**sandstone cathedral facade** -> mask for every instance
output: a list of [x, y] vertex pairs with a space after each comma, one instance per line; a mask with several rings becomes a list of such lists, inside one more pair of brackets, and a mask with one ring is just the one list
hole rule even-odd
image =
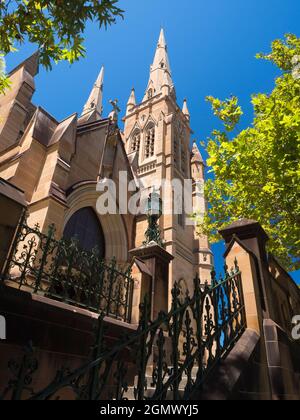
[[[104, 68], [100, 73], [81, 115], [76, 113], [59, 122], [44, 109], [33, 104], [32, 97], [35, 91], [35, 77], [38, 72], [38, 53], [31, 56], [10, 73], [12, 86], [5, 96], [0, 96], [0, 177], [25, 192], [29, 215], [28, 224], [38, 224], [44, 232], [50, 224], [55, 224], [57, 238], [77, 236], [83, 248], [90, 249], [97, 245], [104, 259], [116, 258], [118, 264], [126, 264], [131, 262], [130, 251], [143, 246], [147, 224], [146, 215], [118, 214], [99, 215], [95, 206], [98, 198], [97, 185], [99, 181], [106, 179], [114, 180], [118, 189], [128, 187], [123, 183], [136, 182], [136, 189], [144, 188], [148, 194], [154, 184], [164, 180], [171, 181], [175, 178], [180, 180], [191, 179], [195, 183], [204, 183], [205, 163], [195, 142], [191, 148], [191, 135], [190, 116], [186, 100], [182, 107], [178, 106], [175, 88], [172, 78], [164, 33], [162, 29], [158, 42], [148, 84], [142, 102], [138, 103], [134, 89], [130, 94], [124, 119], [124, 131], [119, 128], [117, 118], [118, 110], [116, 104], [112, 113], [106, 119], [103, 115], [103, 96]], [[163, 214], [159, 222], [166, 251], [174, 257], [169, 269], [169, 291], [175, 282], [179, 282], [183, 288], [189, 288], [195, 274], [199, 274], [202, 281], [209, 281], [213, 260], [207, 237], [198, 235], [195, 226], [186, 222], [187, 214]], [[203, 215], [206, 207], [204, 195], [194, 188], [193, 199], [197, 211]], [[172, 192], [168, 198], [170, 205], [174, 207], [174, 196]], [[121, 175], [126, 172], [126, 182]]]
[[[80, 116], [76, 112], [61, 122], [32, 102], [39, 59], [36, 53], [10, 72], [11, 87], [0, 100], [0, 325], [0, 399], [56, 399], [155, 400], [299, 400], [300, 388], [299, 327], [294, 325], [294, 316], [300, 313], [300, 290], [290, 276], [267, 250], [268, 235], [257, 221], [244, 219], [238, 220], [220, 231], [227, 247], [224, 256], [225, 274], [221, 281], [216, 279], [212, 254], [207, 237], [198, 235], [190, 213], [196, 211], [202, 218], [207, 208], [203, 192], [205, 164], [196, 143], [191, 146], [192, 130], [187, 100], [179, 107], [172, 77], [165, 37], [161, 31], [142, 102], [138, 102], [135, 90], [130, 93], [121, 130], [118, 122], [120, 110], [116, 101], [111, 101], [113, 109], [108, 117], [103, 116], [104, 72], [102, 68]], [[98, 203], [110, 200], [102, 186], [114, 184], [116, 211], [101, 212]], [[158, 196], [158, 187], [162, 202], [170, 211], [163, 211], [160, 218], [153, 214], [149, 196]], [[185, 189], [180, 187], [188, 181], [192, 211], [175, 211], [179, 194], [181, 203], [186, 200]], [[149, 210], [135, 213], [127, 210], [137, 194], [144, 197]], [[162, 183], [175, 181], [177, 187], [163, 192]], [[159, 231], [150, 224], [158, 219]], [[190, 298], [182, 300], [188, 290]], [[151, 228], [157, 235], [150, 235]], [[125, 204], [120, 198], [126, 196]], [[68, 239], [77, 238], [77, 243]]]

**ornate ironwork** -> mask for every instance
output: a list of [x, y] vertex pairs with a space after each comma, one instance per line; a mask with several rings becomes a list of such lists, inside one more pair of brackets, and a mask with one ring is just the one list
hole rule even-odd
[[8, 364], [9, 370], [13, 377], [12, 377], [2, 395], [0, 395], [0, 400], [9, 398], [11, 400], [20, 400], [24, 394], [28, 397], [33, 396], [33, 390], [31, 386], [33, 374], [37, 371], [38, 367], [38, 362], [34, 355], [35, 351], [31, 342], [29, 342], [24, 348], [24, 354], [21, 361], [19, 362], [15, 360], [10, 360]]
[[[246, 329], [246, 319], [240, 271], [236, 261], [234, 268], [229, 273], [227, 266], [225, 278], [218, 281], [214, 271], [212, 275], [212, 283], [201, 285], [198, 276], [194, 281], [194, 290], [191, 297], [187, 291], [186, 298], [182, 299], [179, 286], [175, 283], [172, 293], [172, 307], [168, 313], [160, 313], [156, 321], [150, 318], [150, 303], [147, 295], [141, 307], [141, 316], [139, 325], [136, 331], [123, 338], [113, 348], [106, 346], [104, 336], [104, 314], [100, 318], [92, 355], [89, 362], [72, 372], [63, 368], [52, 383], [44, 389], [32, 396], [32, 400], [42, 400], [56, 397], [66, 387], [72, 388], [77, 399], [97, 400], [110, 399], [121, 400], [125, 399], [146, 400], [189, 400], [197, 397], [204, 383], [215, 367], [230, 351]], [[123, 353], [130, 348], [131, 362], [135, 367], [136, 377], [134, 381], [127, 371]]]
[[33, 228], [29, 227], [25, 220], [21, 225], [1, 279], [7, 284], [17, 284], [18, 288], [24, 290], [43, 295], [49, 298], [61, 301], [74, 306], [85, 308], [97, 313], [104, 313], [108, 316], [128, 322], [131, 320], [133, 285], [130, 268], [124, 271], [118, 267], [114, 259], [108, 264], [101, 258], [97, 248], [90, 252], [83, 251], [76, 240], [64, 240], [56, 241], [55, 236], [55, 229], [52, 224], [49, 228], [47, 234], [42, 234], [38, 225]]

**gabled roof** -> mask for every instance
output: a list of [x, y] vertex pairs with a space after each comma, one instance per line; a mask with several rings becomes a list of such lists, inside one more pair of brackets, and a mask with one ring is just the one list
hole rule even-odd
[[39, 142], [46, 147], [48, 147], [54, 133], [57, 128], [58, 124], [59, 124], [57, 120], [41, 107], [38, 107], [35, 114], [35, 117], [33, 133], [33, 138]]
[[33, 77], [37, 75], [39, 71], [39, 51], [36, 51], [36, 52], [22, 62], [9, 73], [9, 77], [10, 76], [17, 71], [23, 67], [24, 67], [29, 74]]
[[38, 107], [35, 114], [33, 125], [34, 123], [33, 133], [32, 135], [34, 139], [44, 146], [49, 147], [59, 142], [62, 138], [71, 125], [74, 124], [74, 131], [77, 126], [77, 114], [74, 114], [68, 117], [63, 121], [59, 122], [57, 120], [41, 107]]
[[76, 123], [77, 119], [77, 114], [75, 113], [64, 120], [60, 123], [59, 123], [50, 140], [48, 146], [50, 146], [60, 141], [63, 136], [68, 129], [72, 124]]

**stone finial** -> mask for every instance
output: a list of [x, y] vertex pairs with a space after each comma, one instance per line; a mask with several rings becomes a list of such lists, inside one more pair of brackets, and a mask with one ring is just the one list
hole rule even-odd
[[191, 163], [199, 163], [204, 164], [204, 160], [200, 151], [197, 145], [196, 140], [194, 140], [192, 151], [191, 159]]
[[136, 106], [136, 100], [135, 91], [134, 87], [131, 91], [131, 93], [129, 99], [127, 103], [127, 110], [126, 112], [127, 114], [131, 112]]
[[190, 114], [187, 103], [187, 99], [184, 99], [184, 101], [182, 111], [184, 115], [185, 115], [188, 120], [190, 120]]
[[230, 242], [234, 236], [238, 237], [240, 239], [247, 239], [252, 237], [256, 237], [260, 238], [264, 242], [268, 242], [269, 238], [267, 234], [262, 227], [259, 222], [249, 219], [243, 218], [239, 218], [241, 219], [235, 221], [229, 225], [225, 228], [219, 231], [219, 232], [224, 239], [226, 243]]
[[116, 100], [110, 100], [110, 104], [112, 105], [113, 109], [111, 113], [110, 112], [109, 117], [112, 121], [117, 122], [118, 122], [118, 117], [121, 110], [118, 105], [118, 99], [114, 99]]

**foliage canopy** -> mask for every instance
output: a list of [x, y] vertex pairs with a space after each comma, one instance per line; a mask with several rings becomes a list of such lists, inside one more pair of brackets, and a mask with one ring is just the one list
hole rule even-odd
[[[105, 27], [115, 23], [118, 17], [123, 17], [123, 11], [117, 6], [118, 0], [5, 0], [0, 1], [0, 54], [7, 54], [14, 50], [15, 46], [23, 44], [26, 41], [36, 44], [40, 51], [40, 63], [49, 69], [52, 61], [66, 60], [72, 63], [85, 55], [84, 40], [83, 34], [86, 26], [89, 21], [94, 21], [98, 23], [99, 27]], [[7, 81], [0, 67], [0, 94], [7, 86]]]
[[300, 65], [300, 39], [290, 34], [283, 40], [274, 41], [270, 55], [260, 54], [256, 57], [270, 61], [279, 67], [281, 74], [276, 80], [274, 90], [269, 94], [258, 93], [251, 98], [255, 115], [252, 125], [236, 134], [235, 130], [243, 114], [236, 96], [224, 101], [211, 97], [206, 98], [211, 104], [214, 113], [224, 125], [224, 129], [214, 131], [208, 142], [207, 150], [209, 155], [208, 164], [211, 168], [212, 178], [206, 183], [206, 196], [210, 206], [203, 222], [199, 221], [200, 231], [210, 234], [213, 241], [219, 240], [218, 230], [232, 222], [241, 218], [255, 219], [259, 221], [270, 237], [269, 249], [281, 262], [289, 270], [300, 268]]

